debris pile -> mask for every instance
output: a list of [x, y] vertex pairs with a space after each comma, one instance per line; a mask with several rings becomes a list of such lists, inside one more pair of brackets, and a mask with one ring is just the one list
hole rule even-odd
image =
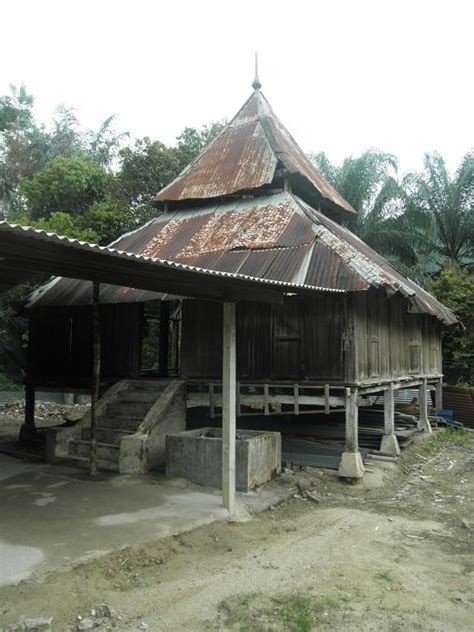
[[[69, 405], [53, 402], [42, 402], [40, 401], [35, 403], [35, 421], [47, 420], [54, 418], [61, 418], [71, 422], [75, 422], [82, 418], [89, 406], [81, 404]], [[9, 417], [16, 418], [23, 421], [25, 413], [25, 402], [21, 400], [6, 402], [0, 411]]]

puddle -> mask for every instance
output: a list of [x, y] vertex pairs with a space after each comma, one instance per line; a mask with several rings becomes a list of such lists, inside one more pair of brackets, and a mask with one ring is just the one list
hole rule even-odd
[[0, 541], [0, 557], [1, 561], [0, 568], [0, 585], [15, 584], [29, 577], [37, 565], [44, 560], [44, 555], [41, 549], [33, 547], [15, 545], [11, 545], [1, 540]]

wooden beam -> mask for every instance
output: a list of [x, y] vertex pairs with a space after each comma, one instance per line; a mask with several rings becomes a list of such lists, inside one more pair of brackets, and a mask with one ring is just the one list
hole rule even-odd
[[222, 490], [223, 503], [231, 515], [235, 512], [236, 468], [236, 304], [225, 302], [223, 306], [223, 391], [222, 395], [223, 407], [222, 413], [223, 429]]
[[93, 281], [92, 325], [92, 373], [91, 396], [90, 429], [91, 434], [90, 445], [90, 452], [89, 471], [92, 476], [97, 475], [97, 431], [96, 429], [97, 423], [96, 407], [99, 396], [100, 378], [100, 363], [101, 347], [100, 324], [100, 284]]

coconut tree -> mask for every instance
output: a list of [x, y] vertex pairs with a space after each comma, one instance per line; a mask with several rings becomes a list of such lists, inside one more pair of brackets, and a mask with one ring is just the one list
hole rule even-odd
[[447, 264], [459, 267], [473, 262], [474, 232], [474, 150], [465, 155], [453, 178], [450, 175], [444, 159], [439, 153], [426, 154], [424, 160], [424, 169], [422, 173], [408, 174], [403, 180], [404, 202], [405, 212], [399, 217], [399, 225], [404, 228], [407, 235], [413, 243], [414, 250], [424, 252], [429, 251], [434, 253], [441, 267]]
[[375, 150], [369, 150], [356, 157], [347, 157], [339, 167], [332, 164], [324, 153], [315, 154], [312, 159], [323, 175], [352, 206], [357, 212], [357, 217], [350, 224], [350, 229], [375, 249], [388, 256], [398, 256], [404, 243], [400, 238], [397, 224], [389, 220], [397, 215], [402, 210], [402, 193], [397, 178], [398, 161], [393, 155]]

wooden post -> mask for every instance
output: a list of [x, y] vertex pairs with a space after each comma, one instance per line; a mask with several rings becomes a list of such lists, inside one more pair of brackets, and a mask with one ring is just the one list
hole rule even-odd
[[357, 389], [352, 389], [346, 388], [346, 404], [345, 427], [345, 452], [358, 452], [358, 416], [357, 393]]
[[363, 477], [364, 472], [364, 468], [358, 446], [358, 389], [354, 388], [346, 388], [345, 415], [346, 419], [345, 428], [345, 448], [341, 458], [338, 472], [339, 476], [346, 478], [355, 479]]
[[35, 390], [34, 385], [29, 380], [25, 384], [25, 411], [24, 422], [20, 428], [19, 437], [20, 441], [30, 441], [35, 438], [36, 434], [35, 419]]
[[427, 389], [427, 382], [426, 378], [424, 378], [419, 388], [419, 400], [420, 422], [420, 428], [428, 433], [432, 432], [431, 426], [428, 417], [428, 412]]
[[295, 415], [299, 415], [299, 385], [295, 383], [293, 387], [294, 391], [294, 413]]
[[234, 303], [223, 303], [223, 368], [222, 391], [223, 448], [222, 469], [222, 490], [223, 504], [228, 510], [230, 515], [234, 514], [235, 506], [236, 476], [236, 357], [236, 307]]
[[330, 389], [329, 384], [325, 384], [324, 387], [325, 410], [326, 415], [330, 414], [330, 402], [329, 404]]
[[435, 402], [436, 412], [437, 412], [443, 409], [443, 379], [441, 378], [436, 382], [435, 391]]
[[394, 388], [391, 382], [388, 387], [384, 392], [384, 434], [381, 441], [380, 451], [393, 456], [397, 456], [400, 454], [400, 450], [397, 438], [395, 434], [395, 421]]
[[169, 339], [170, 306], [168, 301], [161, 300], [160, 303], [159, 337], [159, 357], [158, 361], [159, 367], [159, 373], [163, 378], [168, 376]]
[[92, 319], [92, 373], [91, 396], [91, 411], [90, 418], [91, 422], [90, 429], [91, 434], [90, 445], [90, 454], [89, 471], [92, 476], [97, 475], [97, 456], [96, 407], [99, 396], [100, 376], [101, 339], [100, 332], [100, 284], [97, 282], [93, 282]]
[[263, 386], [264, 398], [264, 415], [269, 415], [269, 386], [266, 382]]

